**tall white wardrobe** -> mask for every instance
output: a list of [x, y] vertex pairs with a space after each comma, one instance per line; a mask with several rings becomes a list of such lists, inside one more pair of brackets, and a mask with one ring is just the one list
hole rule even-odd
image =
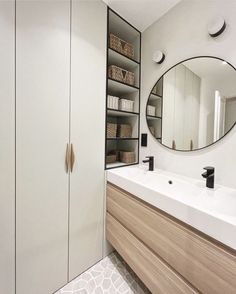
[[107, 12], [105, 4], [101, 1], [73, 0], [17, 0], [15, 1], [0, 1], [0, 170], [0, 293], [9, 294], [51, 294], [102, 258], [103, 241], [104, 173], [105, 109], [106, 38]]
[[198, 149], [199, 125], [199, 117], [200, 93], [201, 79], [188, 68], [184, 65], [180, 64], [165, 74], [163, 82], [163, 97], [162, 130], [162, 143], [167, 146], [172, 146], [173, 139], [175, 142], [177, 150], [190, 150], [192, 144], [194, 149]]

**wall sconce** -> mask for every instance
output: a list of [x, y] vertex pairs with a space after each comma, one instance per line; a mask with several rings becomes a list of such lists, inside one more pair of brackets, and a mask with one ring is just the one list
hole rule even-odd
[[161, 64], [165, 59], [165, 54], [163, 52], [159, 51], [155, 51], [153, 55], [153, 61], [159, 64]]
[[211, 37], [216, 37], [222, 34], [226, 28], [226, 23], [223, 17], [217, 16], [219, 17], [214, 18], [208, 25], [208, 32]]

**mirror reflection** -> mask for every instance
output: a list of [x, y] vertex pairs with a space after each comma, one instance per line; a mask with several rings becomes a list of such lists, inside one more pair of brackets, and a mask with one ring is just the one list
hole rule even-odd
[[212, 57], [196, 57], [178, 64], [173, 67], [162, 76], [155, 85], [152, 90], [147, 103], [146, 113], [147, 123], [152, 134], [160, 143], [171, 149], [183, 151], [190, 151], [200, 149], [210, 145], [219, 140], [234, 126], [236, 119], [236, 72], [232, 65], [218, 58]]

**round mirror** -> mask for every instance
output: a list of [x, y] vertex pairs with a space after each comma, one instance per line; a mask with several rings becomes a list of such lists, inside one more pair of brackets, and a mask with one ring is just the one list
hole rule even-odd
[[157, 82], [150, 93], [146, 109], [146, 118], [149, 129], [152, 134], [160, 143], [169, 148], [181, 151], [188, 151], [197, 150], [208, 146], [219, 140], [232, 129], [236, 121], [236, 72], [234, 67], [227, 62], [219, 58], [211, 57], [196, 57], [184, 61], [176, 65], [167, 71]]

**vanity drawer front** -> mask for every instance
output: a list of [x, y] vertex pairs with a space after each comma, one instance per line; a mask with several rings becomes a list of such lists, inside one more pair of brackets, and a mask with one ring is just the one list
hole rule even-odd
[[231, 294], [236, 293], [236, 257], [235, 252], [232, 252], [198, 234], [190, 228], [179, 223], [159, 210], [147, 205], [142, 201], [120, 189], [112, 185], [108, 184], [107, 189], [107, 211], [117, 219], [138, 238], [143, 241], [146, 245], [162, 258], [196, 288], [203, 293], [224, 293]]
[[114, 218], [107, 212], [106, 221], [106, 231], [107, 239], [136, 273], [147, 286], [148, 286], [152, 293], [177, 294], [198, 293], [190, 286], [164, 262], [162, 261], [140, 241]]

